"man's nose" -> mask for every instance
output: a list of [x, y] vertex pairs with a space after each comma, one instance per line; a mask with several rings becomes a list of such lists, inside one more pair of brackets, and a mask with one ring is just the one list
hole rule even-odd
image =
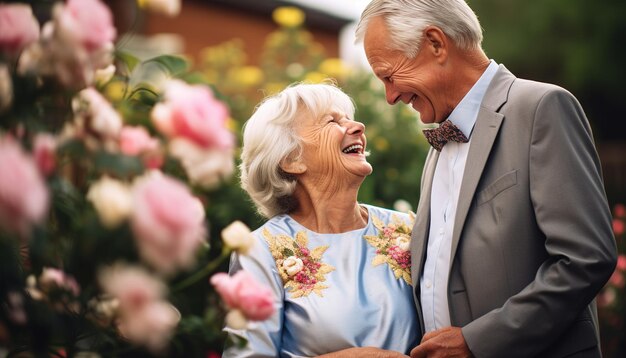
[[397, 103], [400, 98], [400, 93], [394, 89], [392, 85], [390, 84], [385, 84], [385, 90], [386, 100], [388, 104], [393, 105]]

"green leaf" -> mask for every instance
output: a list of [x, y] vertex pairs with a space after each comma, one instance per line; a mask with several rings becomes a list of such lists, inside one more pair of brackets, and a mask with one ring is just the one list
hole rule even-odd
[[114, 174], [115, 176], [126, 177], [134, 176], [141, 173], [144, 169], [142, 161], [137, 156], [129, 156], [114, 154], [102, 151], [95, 155], [94, 162], [97, 171]]
[[162, 55], [147, 60], [142, 63], [143, 64], [155, 63], [159, 64], [172, 76], [177, 76], [182, 74], [188, 71], [189, 65], [187, 60], [179, 56], [169, 55]]
[[130, 74], [141, 61], [136, 57], [126, 52], [122, 51], [117, 51], [115, 55], [118, 60], [123, 64], [126, 70], [126, 75]]

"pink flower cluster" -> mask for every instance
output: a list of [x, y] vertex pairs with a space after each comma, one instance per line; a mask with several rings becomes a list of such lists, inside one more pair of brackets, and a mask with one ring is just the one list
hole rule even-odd
[[32, 157], [23, 151], [19, 143], [11, 137], [0, 137], [0, 162], [2, 166], [0, 173], [0, 229], [23, 237], [27, 237], [32, 226], [43, 221], [48, 211], [49, 201], [49, 194], [44, 179]]
[[[112, 61], [113, 41], [116, 35], [116, 30], [114, 26], [111, 11], [101, 0], [69, 0], [65, 3], [59, 3], [54, 7], [51, 21], [43, 25], [39, 41], [32, 43], [26, 47], [20, 56], [17, 70], [21, 74], [31, 73], [39, 76], [54, 77], [62, 84], [68, 88], [81, 89], [93, 83], [96, 70], [107, 67]], [[25, 29], [18, 27], [22, 38], [27, 38]]]
[[294, 276], [294, 280], [300, 284], [299, 289], [307, 290], [313, 287], [318, 282], [315, 276], [322, 264], [310, 257], [310, 251], [305, 247], [300, 247], [299, 249], [300, 255], [297, 256], [302, 260], [303, 265], [303, 269]]
[[189, 190], [184, 184], [157, 171], [153, 171], [138, 179], [133, 188], [134, 206], [131, 221], [132, 227], [136, 237], [140, 254], [145, 261], [164, 274], [170, 274], [179, 268], [187, 268], [195, 262], [195, 252], [204, 240], [206, 233], [204, 222], [205, 217], [204, 208], [199, 200], [191, 194]]
[[210, 281], [225, 303], [231, 309], [237, 309], [241, 311], [248, 320], [259, 321], [267, 319], [273, 314], [275, 310], [273, 302], [274, 298], [272, 291], [268, 288], [259, 284], [247, 271], [240, 271], [231, 276], [224, 273], [218, 273], [212, 276]]
[[406, 251], [395, 245], [391, 245], [387, 250], [387, 254], [395, 261], [396, 261], [401, 268], [409, 268], [411, 264], [411, 255], [410, 251]]

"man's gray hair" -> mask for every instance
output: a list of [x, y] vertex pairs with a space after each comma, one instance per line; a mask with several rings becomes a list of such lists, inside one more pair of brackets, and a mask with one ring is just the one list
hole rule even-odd
[[349, 118], [353, 118], [355, 108], [351, 98], [335, 85], [329, 83], [317, 84], [308, 84], [300, 83], [292, 85], [275, 95], [266, 98], [259, 104], [251, 117], [244, 125], [243, 140], [240, 169], [241, 175], [241, 186], [249, 195], [255, 204], [259, 213], [267, 218], [291, 212], [297, 205], [293, 196], [297, 181], [296, 177], [283, 171], [280, 165], [285, 160], [296, 160], [300, 158], [303, 148], [301, 139], [295, 131], [294, 124], [304, 116], [312, 116], [317, 119], [334, 111], [344, 112]]
[[356, 42], [362, 42], [369, 23], [373, 18], [381, 16], [384, 20], [390, 35], [390, 49], [402, 51], [409, 58], [414, 58], [418, 53], [424, 29], [429, 26], [435, 26], [441, 29], [460, 49], [477, 49], [481, 47], [483, 37], [481, 28], [476, 15], [464, 0], [372, 0], [364, 10], [356, 29]]

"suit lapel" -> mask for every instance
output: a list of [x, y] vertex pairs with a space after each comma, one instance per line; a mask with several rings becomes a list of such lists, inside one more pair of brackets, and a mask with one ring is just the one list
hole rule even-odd
[[412, 231], [411, 246], [411, 255], [412, 259], [411, 274], [414, 290], [419, 288], [419, 279], [423, 262], [428, 236], [430, 217], [430, 208], [431, 192], [434, 174], [439, 153], [431, 148], [425, 163], [424, 172], [422, 178], [422, 184], [420, 194], [420, 198], [416, 214], [415, 224]]
[[510, 87], [516, 78], [501, 64], [499, 69], [492, 81], [483, 100], [472, 135], [457, 206], [452, 241], [450, 265], [452, 265], [470, 207], [477, 187], [503, 120], [504, 116], [497, 112], [506, 101]]

